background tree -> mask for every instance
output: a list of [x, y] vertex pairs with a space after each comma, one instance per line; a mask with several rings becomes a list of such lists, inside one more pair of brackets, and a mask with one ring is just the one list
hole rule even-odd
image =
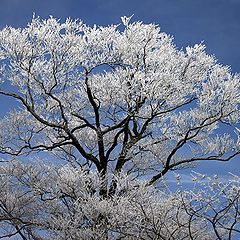
[[[22, 164], [14, 161], [3, 163], [1, 170], [1, 184], [5, 193], [0, 200], [0, 219], [5, 230], [4, 237], [18, 234], [23, 239], [44, 239], [54, 235], [55, 239], [136, 239], [207, 239], [231, 237], [233, 233], [240, 232], [237, 228], [239, 224], [239, 179], [229, 183], [210, 186], [206, 193], [212, 193], [208, 203], [201, 194], [189, 192], [174, 193], [169, 196], [154, 188], [155, 183], [169, 172], [192, 166], [195, 162], [208, 160], [227, 161], [240, 154], [239, 133], [236, 127], [239, 122], [240, 83], [239, 75], [231, 73], [229, 67], [219, 65], [215, 58], [206, 54], [204, 44], [198, 44], [181, 51], [174, 46], [172, 37], [160, 31], [159, 26], [137, 22], [130, 23], [130, 18], [122, 17], [122, 25], [113, 25], [105, 27], [97, 26], [90, 27], [81, 22], [68, 19], [63, 24], [51, 17], [45, 21], [35, 17], [25, 29], [4, 28], [0, 33], [0, 77], [1, 85], [0, 94], [17, 100], [19, 104], [17, 108], [5, 116], [0, 123], [0, 150], [3, 160], [35, 158], [35, 163]], [[39, 166], [36, 154], [41, 158], [60, 160], [55, 166]], [[223, 199], [223, 208], [216, 204], [215, 188]], [[59, 166], [67, 161], [68, 165], [64, 167]]]

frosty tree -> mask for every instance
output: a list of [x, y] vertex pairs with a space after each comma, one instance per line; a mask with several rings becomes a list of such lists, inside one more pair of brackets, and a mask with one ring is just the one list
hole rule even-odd
[[[186, 239], [231, 239], [234, 234], [239, 234], [239, 198], [240, 190], [238, 177], [234, 175], [231, 181], [223, 183], [218, 179], [208, 178], [201, 183], [202, 176], [195, 177], [201, 186], [194, 191], [180, 191], [169, 195], [155, 185], [169, 172], [188, 167], [200, 161], [228, 161], [240, 154], [238, 123], [239, 125], [240, 81], [239, 75], [231, 73], [229, 67], [218, 64], [215, 58], [205, 53], [205, 46], [201, 43], [182, 51], [175, 47], [172, 37], [160, 31], [159, 26], [137, 22], [130, 23], [130, 18], [122, 17], [122, 24], [105, 27], [97, 26], [89, 27], [81, 21], [68, 19], [63, 24], [51, 17], [45, 21], [35, 17], [26, 28], [18, 29], [7, 27], [0, 31], [0, 94], [18, 101], [17, 107], [0, 120], [0, 151], [2, 159], [0, 170], [0, 182], [2, 194], [0, 198], [0, 238], [15, 237], [22, 239]], [[50, 156], [57, 164], [46, 164]]]

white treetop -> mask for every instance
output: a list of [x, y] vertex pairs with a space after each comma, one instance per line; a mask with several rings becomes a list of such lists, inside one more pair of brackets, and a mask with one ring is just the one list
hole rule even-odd
[[[52, 17], [44, 21], [34, 17], [27, 27], [18, 29], [7, 27], [0, 31], [0, 94], [18, 101], [19, 105], [0, 120], [0, 151], [3, 163], [0, 170], [0, 185], [4, 193], [0, 200], [0, 237], [17, 236], [26, 239], [134, 239], [230, 239], [234, 233], [239, 233], [239, 178], [224, 184], [216, 180], [208, 180], [208, 186], [195, 191], [181, 191], [170, 195], [156, 188], [155, 184], [168, 172], [191, 166], [200, 161], [228, 161], [240, 154], [240, 137], [239, 133], [240, 113], [239, 109], [240, 97], [240, 75], [231, 73], [230, 67], [220, 65], [215, 58], [207, 54], [203, 42], [180, 50], [174, 45], [172, 37], [162, 32], [157, 25], [131, 21], [131, 17], [122, 17], [122, 24], [104, 27], [100, 26], [88, 26], [81, 21], [68, 19], [63, 23]], [[55, 161], [62, 160], [55, 166], [19, 163], [20, 159], [36, 157], [36, 153], [46, 161], [52, 153]], [[66, 160], [68, 165], [59, 167]]]

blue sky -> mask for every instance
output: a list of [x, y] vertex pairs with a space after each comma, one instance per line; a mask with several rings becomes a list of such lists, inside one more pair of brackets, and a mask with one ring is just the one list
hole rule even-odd
[[41, 17], [45, 18], [51, 15], [57, 18], [64, 19], [68, 17], [79, 18], [90, 24], [107, 25], [113, 23], [120, 23], [120, 16], [134, 14], [133, 20], [141, 20], [148, 23], [153, 22], [160, 25], [163, 31], [167, 32], [175, 37], [175, 42], [179, 48], [203, 41], [207, 46], [207, 51], [211, 54], [215, 54], [222, 64], [226, 64], [231, 66], [234, 72], [240, 71], [240, 50], [239, 46], [240, 38], [240, 0], [92, 0], [85, 1], [81, 0], [1, 0], [0, 17], [0, 28], [9, 25], [20, 27], [25, 26], [27, 22], [31, 20], [32, 14], [34, 12]]
[[[207, 52], [216, 56], [222, 64], [231, 66], [233, 72], [240, 72], [240, 49], [239, 45], [240, 41], [240, 0], [92, 0], [30, 0], [1, 0], [0, 17], [0, 28], [9, 25], [16, 27], [23, 27], [31, 20], [33, 13], [43, 18], [47, 18], [50, 15], [63, 20], [68, 17], [81, 19], [88, 24], [106, 25], [120, 22], [120, 17], [125, 15], [129, 16], [134, 14], [133, 20], [140, 20], [147, 23], [152, 22], [160, 25], [162, 31], [174, 36], [176, 45], [180, 48], [204, 41], [207, 46]], [[224, 174], [229, 171], [237, 173], [240, 169], [239, 159], [236, 159], [230, 163], [226, 163], [218, 165], [209, 163], [204, 165], [203, 169], [212, 172], [217, 172]], [[9, 104], [8, 102], [3, 102], [2, 96], [0, 99], [0, 108]]]

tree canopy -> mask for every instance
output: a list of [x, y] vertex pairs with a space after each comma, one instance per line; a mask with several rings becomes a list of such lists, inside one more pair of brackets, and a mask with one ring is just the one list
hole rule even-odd
[[[181, 191], [169, 194], [157, 185], [167, 173], [192, 166], [201, 161], [228, 161], [235, 157], [239, 157], [240, 149], [239, 127], [240, 75], [231, 73], [230, 67], [219, 64], [216, 59], [205, 52], [205, 45], [201, 43], [185, 49], [179, 49], [174, 45], [172, 36], [160, 31], [159, 25], [131, 22], [131, 18], [122, 17], [122, 24], [104, 26], [89, 26], [79, 20], [68, 19], [62, 23], [53, 17], [43, 20], [34, 17], [27, 27], [16, 29], [8, 26], [0, 31], [0, 94], [6, 97], [15, 99], [19, 105], [0, 120], [0, 150], [2, 161], [0, 169], [0, 184], [4, 193], [0, 200], [0, 237], [17, 236], [24, 239], [72, 239], [227, 239], [240, 232], [239, 227], [239, 178], [235, 175], [230, 182], [222, 182], [218, 179], [199, 176], [195, 179], [204, 179], [202, 184], [194, 191]], [[49, 158], [54, 159], [55, 164], [46, 164]]]

